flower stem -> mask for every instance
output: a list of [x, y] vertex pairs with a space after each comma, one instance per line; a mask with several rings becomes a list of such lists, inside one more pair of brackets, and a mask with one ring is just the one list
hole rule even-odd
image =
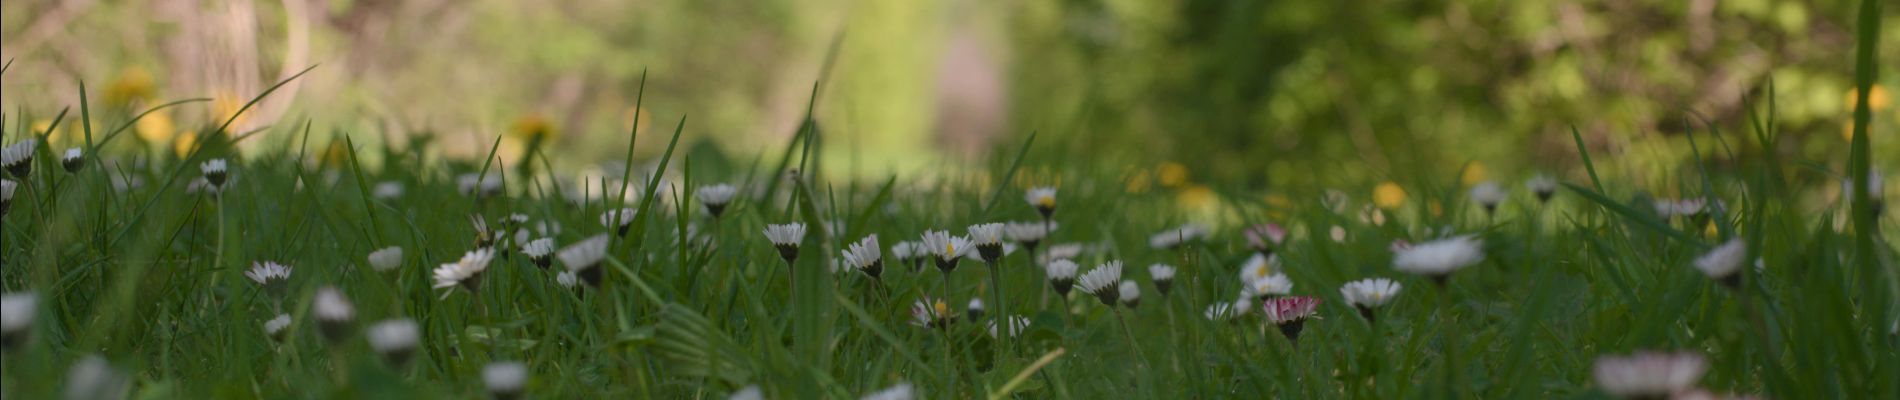
[[[933, 315], [932, 317], [940, 326], [939, 330], [944, 335], [942, 344], [943, 354], [944, 381], [949, 388], [950, 398], [954, 398], [957, 391], [956, 370], [952, 365], [951, 351], [952, 341], [949, 331], [949, 320], [943, 315]], [[942, 298], [937, 301], [948, 302], [951, 284], [948, 271], [944, 270], [942, 285]], [[926, 304], [927, 313], [937, 313], [936, 304]]]
[[[1001, 260], [995, 262], [991, 262], [985, 263], [989, 270], [992, 287], [994, 293], [995, 307], [995, 311], [990, 318], [992, 322], [996, 324], [999, 333], [1003, 333], [1009, 331], [1008, 322], [1008, 315], [1006, 304], [1004, 298], [1004, 289], [1001, 282], [1001, 270], [996, 266]], [[999, 356], [997, 362], [1001, 363], [1000, 356], [1003, 352], [1002, 346], [991, 346], [996, 349]]]

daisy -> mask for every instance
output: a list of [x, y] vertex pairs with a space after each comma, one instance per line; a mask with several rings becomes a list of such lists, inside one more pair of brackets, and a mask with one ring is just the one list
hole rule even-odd
[[0, 216], [6, 215], [10, 209], [12, 199], [17, 188], [17, 183], [11, 180], [0, 179]]
[[979, 256], [986, 263], [993, 263], [1003, 255], [1002, 242], [1005, 225], [1000, 223], [987, 223], [968, 226], [968, 236], [978, 251]]
[[735, 392], [728, 397], [728, 400], [765, 400], [762, 390], [756, 385], [750, 385]]
[[374, 251], [367, 256], [367, 260], [369, 264], [375, 271], [382, 272], [390, 271], [400, 266], [403, 260], [403, 251], [401, 247], [397, 246], [392, 246]]
[[907, 382], [901, 382], [897, 384], [879, 391], [867, 394], [860, 399], [864, 400], [912, 400], [915, 398], [913, 385]]
[[1253, 309], [1256, 302], [1251, 296], [1243, 292], [1232, 304], [1231, 308], [1233, 316], [1243, 316], [1249, 314]]
[[511, 400], [519, 398], [525, 389], [529, 373], [527, 366], [520, 362], [506, 361], [504, 362], [492, 362], [483, 367], [482, 376], [485, 385], [490, 395], [499, 400]]
[[1383, 278], [1370, 278], [1344, 284], [1340, 290], [1343, 298], [1348, 305], [1355, 307], [1369, 323], [1375, 320], [1374, 311], [1388, 302], [1399, 293], [1402, 285], [1394, 281]]
[[340, 344], [346, 339], [352, 329], [355, 310], [352, 304], [338, 288], [327, 286], [318, 289], [315, 294], [313, 312], [319, 324], [320, 332], [333, 344]]
[[1044, 253], [1037, 255], [1038, 263], [1045, 266], [1054, 261], [1058, 260], [1073, 259], [1081, 255], [1085, 249], [1084, 245], [1072, 243], [1051, 245]]
[[12, 349], [24, 342], [36, 320], [36, 316], [38, 309], [38, 298], [36, 292], [22, 292], [20, 293], [10, 293], [0, 296], [0, 348]]
[[944, 231], [925, 231], [921, 241], [935, 258], [937, 267], [946, 274], [954, 270], [958, 261], [970, 251], [971, 241], [963, 237], [953, 236]]
[[1243, 291], [1251, 296], [1261, 300], [1270, 300], [1275, 297], [1289, 294], [1293, 286], [1292, 282], [1286, 275], [1276, 273], [1263, 278], [1254, 279], [1249, 281]]
[[[1884, 181], [1883, 174], [1877, 171], [1870, 171], [1868, 179], [1868, 184], [1871, 203], [1870, 208], [1875, 215], [1880, 215], [1884, 210], [1884, 202], [1882, 201], [1884, 193]], [[1842, 195], [1841, 199], [1845, 203], [1851, 204], [1854, 194], [1854, 182], [1851, 175], [1842, 180]]]
[[1251, 226], [1243, 231], [1249, 246], [1253, 250], [1263, 256], [1271, 255], [1274, 249], [1282, 243], [1288, 232], [1278, 224], [1269, 223]]
[[972, 322], [982, 319], [986, 312], [986, 308], [985, 305], [981, 299], [973, 297], [966, 305], [966, 318]]
[[64, 399], [125, 399], [131, 390], [132, 380], [104, 358], [98, 355], [88, 355], [74, 364], [68, 369], [64, 394]]
[[1211, 304], [1207, 307], [1203, 314], [1206, 319], [1210, 321], [1222, 321], [1231, 319], [1237, 316], [1234, 312], [1233, 308], [1229, 303], [1223, 302]]
[[1050, 218], [1056, 210], [1056, 189], [1052, 187], [1037, 187], [1028, 190], [1025, 197], [1026, 201], [1040, 213], [1044, 219]]
[[847, 266], [861, 272], [875, 280], [880, 279], [883, 268], [883, 262], [881, 256], [881, 250], [876, 235], [872, 234], [860, 241], [849, 245], [842, 257]]
[[929, 252], [921, 243], [909, 241], [902, 241], [897, 243], [891, 248], [891, 252], [894, 259], [901, 264], [909, 266], [913, 272], [921, 272], [923, 264], [922, 263], [924, 256]]
[[1661, 353], [1657, 352], [1639, 351], [1628, 356], [1601, 356], [1596, 360], [1593, 370], [1595, 381], [1606, 392], [1614, 396], [1626, 399], [1661, 399], [1694, 387], [1706, 371], [1707, 365], [1702, 355], [1692, 352]]
[[806, 226], [802, 223], [792, 222], [794, 223], [769, 225], [764, 229], [764, 234], [777, 250], [782, 259], [789, 265], [795, 261], [798, 255], [799, 247], [806, 233]]
[[201, 164], [201, 171], [204, 177], [211, 185], [212, 190], [221, 189], [228, 176], [228, 171], [227, 160], [220, 158], [208, 160]]
[[264, 330], [268, 337], [281, 342], [288, 333], [287, 329], [292, 321], [289, 315], [280, 313], [272, 319], [265, 322], [263, 326]]
[[1337, 243], [1344, 243], [1347, 237], [1347, 232], [1343, 226], [1335, 225], [1329, 229], [1330, 238]]
[[495, 172], [491, 172], [487, 175], [476, 173], [467, 173], [457, 176], [458, 193], [465, 195], [471, 195], [480, 198], [492, 197], [502, 190], [502, 180]]
[[37, 148], [38, 143], [37, 139], [28, 138], [0, 149], [0, 163], [10, 174], [19, 179], [28, 179], [32, 166], [32, 159]]
[[62, 155], [61, 160], [61, 166], [69, 173], [76, 173], [84, 164], [84, 154], [82, 149], [76, 147], [67, 149]]
[[[562, 248], [556, 255], [566, 267], [565, 275], [583, 279], [590, 286], [599, 286], [603, 278], [602, 270], [596, 266], [604, 259], [609, 242], [609, 237], [605, 234], [600, 234]], [[571, 283], [563, 285], [572, 287]]]
[[1707, 276], [1731, 288], [1739, 287], [1741, 277], [1738, 273], [1743, 265], [1747, 250], [1745, 242], [1740, 238], [1734, 238], [1694, 260], [1694, 266]]
[[554, 251], [555, 251], [555, 241], [551, 238], [540, 238], [528, 242], [522, 246], [522, 253], [528, 257], [537, 266], [543, 269], [547, 269], [551, 265]]
[[633, 223], [636, 212], [633, 208], [621, 208], [616, 210], [610, 210], [603, 212], [599, 218], [601, 225], [609, 229], [613, 229], [619, 237], [624, 237], [628, 234]]
[[1556, 192], [1558, 184], [1555, 179], [1545, 175], [1540, 174], [1531, 178], [1526, 182], [1526, 186], [1535, 196], [1541, 202], [1546, 202], [1552, 198]]
[[994, 338], [1000, 338], [999, 333], [1010, 337], [1014, 337], [1025, 331], [1032, 321], [1024, 316], [1005, 316], [1001, 320], [1006, 321], [1007, 331], [1000, 333], [995, 319], [988, 323], [988, 328], [990, 335]]
[[1150, 236], [1149, 242], [1152, 248], [1164, 250], [1172, 250], [1183, 244], [1192, 242], [1203, 238], [1208, 235], [1209, 231], [1207, 227], [1196, 224], [1188, 224]]
[[1318, 298], [1301, 296], [1275, 298], [1262, 303], [1262, 312], [1267, 322], [1277, 326], [1290, 341], [1296, 343], [1305, 321], [1312, 318], [1317, 318], [1317, 307], [1320, 302]]
[[266, 289], [273, 298], [281, 298], [286, 288], [288, 280], [292, 272], [291, 267], [269, 261], [254, 262], [252, 268], [244, 273], [247, 277]]
[[1118, 285], [1121, 277], [1122, 263], [1118, 261], [1108, 261], [1082, 275], [1078, 280], [1079, 287], [1082, 291], [1096, 296], [1101, 303], [1112, 308], [1118, 303], [1120, 292]]
[[1164, 264], [1154, 264], [1148, 267], [1151, 278], [1158, 292], [1164, 297], [1168, 295], [1170, 291], [1172, 281], [1176, 272], [1174, 267]]
[[913, 303], [911, 310], [912, 324], [921, 327], [937, 328], [946, 326], [955, 320], [955, 316], [951, 312], [948, 305], [943, 300], [933, 300], [927, 296]]
[[1472, 236], [1459, 236], [1450, 238], [1431, 241], [1414, 245], [1406, 249], [1397, 251], [1393, 263], [1395, 270], [1425, 276], [1442, 286], [1452, 272], [1475, 264], [1483, 260], [1482, 241]]
[[[435, 283], [432, 287], [436, 289], [452, 288], [462, 286], [473, 292], [479, 285], [480, 274], [484, 272], [494, 255], [494, 250], [490, 248], [481, 248], [468, 252], [457, 262], [443, 264], [433, 271]], [[444, 298], [453, 291], [444, 294]]]
[[1079, 266], [1073, 261], [1066, 259], [1060, 259], [1048, 263], [1045, 267], [1045, 272], [1046, 278], [1050, 283], [1059, 296], [1066, 298], [1073, 286]]
[[372, 195], [375, 199], [383, 201], [391, 201], [400, 198], [404, 193], [405, 189], [402, 183], [394, 181], [384, 181], [378, 183], [372, 187]]
[[556, 275], [556, 282], [560, 287], [572, 289], [577, 287], [580, 283], [580, 279], [577, 274], [571, 271], [562, 271]]
[[1279, 256], [1266, 256], [1256, 253], [1248, 258], [1239, 269], [1239, 278], [1241, 282], [1246, 283], [1265, 278], [1278, 272]]
[[1124, 280], [1117, 286], [1119, 298], [1124, 306], [1132, 309], [1138, 306], [1141, 292], [1137, 284], [1131, 280]]
[[1494, 212], [1498, 205], [1508, 197], [1508, 193], [1502, 189], [1500, 185], [1491, 181], [1485, 181], [1474, 186], [1470, 189], [1469, 196], [1472, 200], [1484, 208], [1487, 213]]
[[736, 193], [736, 189], [731, 185], [722, 183], [712, 185], [699, 187], [695, 192], [695, 197], [704, 205], [711, 216], [716, 219], [720, 217]]
[[418, 324], [409, 318], [385, 320], [371, 325], [365, 330], [365, 337], [371, 348], [383, 356], [393, 365], [399, 368], [405, 366], [419, 344], [420, 338], [420, 330]]
[[1047, 224], [1035, 222], [1014, 222], [1004, 225], [1004, 233], [1008, 240], [1019, 244], [1033, 251], [1048, 234], [1051, 230], [1055, 229], [1055, 224], [1051, 223]]
[[495, 245], [498, 238], [499, 234], [490, 228], [484, 218], [478, 215], [470, 215], [471, 224], [475, 232], [475, 242], [473, 247], [480, 248], [491, 247]]

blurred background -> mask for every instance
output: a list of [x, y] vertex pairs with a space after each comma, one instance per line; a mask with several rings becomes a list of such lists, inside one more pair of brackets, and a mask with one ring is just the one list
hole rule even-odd
[[[8, 0], [0, 20], [0, 58], [15, 60], [1, 84], [0, 109], [41, 125], [78, 100], [77, 81], [85, 79], [99, 105], [133, 111], [171, 100], [204, 97], [212, 101], [168, 110], [137, 125], [142, 145], [161, 150], [231, 112], [269, 85], [316, 63], [321, 65], [241, 118], [236, 131], [272, 127], [252, 147], [274, 148], [297, 140], [290, 127], [309, 119], [317, 132], [347, 132], [355, 141], [476, 159], [499, 134], [504, 155], [518, 154], [539, 136], [558, 167], [618, 159], [637, 114], [641, 157], [655, 156], [683, 115], [686, 147], [717, 150], [737, 160], [773, 159], [799, 125], [816, 82], [826, 76], [816, 108], [828, 166], [858, 177], [916, 173], [1008, 157], [1030, 131], [1041, 131], [1043, 153], [1069, 160], [1130, 160], [1100, 165], [1134, 184], [1193, 191], [1212, 183], [1255, 189], [1291, 185], [1372, 188], [1371, 182], [1461, 179], [1517, 182], [1539, 172], [1575, 180], [1584, 177], [1570, 131], [1575, 126], [1607, 178], [1650, 185], [1666, 193], [1693, 161], [1688, 130], [1715, 165], [1769, 150], [1806, 165], [1817, 182], [1845, 166], [1851, 117], [1854, 0], [1465, 0], [1411, 1], [1053, 0], [1048, 1], [652, 0], [619, 1], [543, 0]], [[1892, 90], [1900, 80], [1900, 6], [1888, 5], [1880, 43], [1882, 86], [1872, 94], [1876, 163], [1887, 170], [1900, 152]], [[1780, 141], [1764, 150], [1748, 128], [1749, 107], [1763, 105], [1772, 81]], [[406, 147], [418, 131], [436, 134], [426, 149]], [[645, 107], [635, 106], [643, 70], [647, 76]]]

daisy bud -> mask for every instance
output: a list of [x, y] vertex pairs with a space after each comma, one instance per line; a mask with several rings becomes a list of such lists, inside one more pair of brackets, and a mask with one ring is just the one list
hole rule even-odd
[[401, 247], [391, 246], [370, 253], [367, 258], [369, 264], [375, 271], [382, 272], [386, 272], [394, 269], [400, 266], [403, 258], [403, 251]]
[[526, 243], [522, 248], [522, 253], [528, 257], [533, 264], [540, 268], [545, 270], [551, 265], [555, 249], [555, 244], [552, 238], [541, 238]]
[[959, 260], [969, 252], [972, 245], [970, 239], [950, 235], [945, 231], [926, 231], [922, 238], [922, 242], [934, 257], [936, 261], [936, 265], [941, 272], [948, 274], [955, 269]]
[[[589, 286], [599, 287], [604, 277], [602, 271], [597, 266], [605, 256], [609, 242], [609, 237], [602, 233], [561, 249], [556, 256], [565, 264], [566, 270], [563, 275], [572, 279], [584, 280]], [[573, 287], [572, 283], [563, 286]], [[557, 276], [557, 281], [562, 278]]]
[[1558, 185], [1556, 180], [1548, 176], [1539, 174], [1526, 182], [1526, 186], [1535, 196], [1541, 202], [1546, 202], [1550, 200], [1556, 192]]
[[1482, 261], [1484, 257], [1482, 250], [1482, 241], [1472, 236], [1460, 236], [1421, 243], [1396, 251], [1393, 263], [1395, 270], [1425, 276], [1442, 287], [1451, 273]]
[[798, 250], [806, 231], [806, 226], [801, 223], [795, 223], [768, 225], [763, 233], [773, 245], [783, 260], [789, 265], [795, 261], [798, 255]]
[[1091, 270], [1080, 277], [1078, 283], [1082, 291], [1096, 296], [1103, 305], [1112, 307], [1118, 304], [1120, 293], [1119, 287], [1122, 265], [1121, 261], [1109, 261]]
[[20, 293], [10, 293], [0, 296], [0, 348], [9, 351], [24, 343], [29, 337], [36, 319], [38, 308], [38, 298], [36, 292], [22, 292]]
[[1050, 218], [1056, 210], [1056, 189], [1052, 187], [1036, 187], [1027, 191], [1026, 196], [1026, 200], [1031, 206], [1035, 208], [1044, 219]]
[[1745, 242], [1740, 238], [1735, 238], [1719, 246], [1698, 258], [1694, 262], [1695, 267], [1709, 277], [1732, 289], [1739, 288], [1741, 277], [1739, 273], [1747, 251]]
[[263, 326], [266, 335], [272, 339], [281, 342], [283, 342], [288, 333], [288, 328], [292, 321], [291, 317], [287, 314], [278, 314], [272, 319], [265, 322]]
[[1347, 283], [1340, 290], [1342, 296], [1348, 305], [1355, 307], [1363, 318], [1370, 322], [1376, 321], [1374, 311], [1389, 302], [1400, 290], [1402, 285], [1389, 279], [1381, 278], [1371, 278]]
[[1003, 256], [1002, 241], [1002, 237], [1004, 225], [999, 223], [976, 224], [967, 228], [968, 236], [978, 251], [978, 255], [986, 263], [994, 263]]
[[204, 177], [210, 184], [212, 190], [220, 190], [228, 177], [228, 168], [226, 159], [219, 158], [208, 160], [201, 164], [201, 171]]
[[1119, 298], [1123, 305], [1129, 308], [1135, 308], [1139, 305], [1140, 291], [1138, 284], [1131, 280], [1123, 280], [1119, 285], [1118, 290]]
[[1707, 364], [1702, 355], [1692, 352], [1663, 353], [1640, 351], [1628, 356], [1602, 356], [1596, 360], [1593, 370], [1595, 381], [1607, 394], [1624, 399], [1662, 399], [1694, 387], [1707, 370]]
[[1486, 181], [1473, 186], [1470, 190], [1469, 197], [1483, 208], [1488, 213], [1495, 212], [1498, 205], [1508, 197], [1508, 193], [1504, 191], [1500, 185], [1494, 182]]
[[1164, 264], [1153, 264], [1149, 268], [1151, 278], [1158, 292], [1165, 297], [1169, 294], [1172, 281], [1176, 272], [1174, 267]]
[[13, 180], [0, 179], [0, 216], [5, 216], [10, 209], [11, 203], [18, 184]]
[[381, 321], [368, 327], [365, 333], [366, 339], [373, 350], [380, 354], [395, 368], [405, 367], [418, 347], [420, 339], [420, 330], [418, 324], [413, 320], [404, 318]]
[[1065, 259], [1059, 259], [1048, 263], [1045, 267], [1045, 274], [1053, 289], [1061, 296], [1066, 297], [1071, 290], [1075, 281], [1079, 266], [1071, 260]]
[[354, 328], [354, 307], [341, 291], [334, 287], [327, 286], [317, 290], [314, 301], [313, 312], [318, 322], [320, 331], [331, 344], [340, 344], [346, 341]]
[[624, 238], [630, 231], [636, 212], [633, 208], [622, 208], [617, 210], [610, 210], [603, 213], [600, 217], [600, 223], [606, 228], [615, 230], [617, 236]]
[[132, 380], [100, 355], [88, 355], [70, 367], [67, 374], [64, 399], [124, 399], [131, 389]]
[[24, 180], [29, 178], [32, 166], [32, 159], [37, 148], [38, 143], [37, 139], [29, 138], [0, 149], [0, 165], [4, 165], [5, 170], [15, 177]]
[[722, 183], [714, 185], [702, 186], [695, 191], [695, 197], [704, 205], [711, 216], [716, 219], [722, 215], [727, 206], [734, 197], [736, 193], [736, 188], [729, 184]]
[[982, 319], [986, 311], [985, 305], [980, 298], [972, 298], [968, 303], [966, 307], [966, 317], [969, 321], [974, 322]]
[[84, 163], [84, 158], [82, 149], [76, 147], [67, 149], [63, 154], [61, 158], [61, 166], [69, 173], [75, 173], [83, 167]]
[[499, 400], [510, 400], [520, 398], [525, 388], [529, 373], [527, 366], [519, 362], [508, 361], [491, 363], [485, 366], [482, 373], [483, 381], [490, 395]]

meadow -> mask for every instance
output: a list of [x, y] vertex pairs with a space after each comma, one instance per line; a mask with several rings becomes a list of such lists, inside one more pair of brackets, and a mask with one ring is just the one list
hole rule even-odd
[[[1166, 166], [1131, 174], [1121, 166], [1145, 163], [1072, 151], [1089, 137], [1029, 132], [967, 164], [866, 180], [838, 172], [812, 93], [797, 132], [773, 152], [742, 160], [692, 151], [680, 140], [691, 116], [631, 124], [623, 159], [603, 164], [610, 175], [590, 182], [559, 178], [564, 155], [528, 150], [522, 158], [500, 157], [498, 135], [481, 159], [458, 159], [368, 138], [418, 132], [313, 131], [323, 116], [233, 133], [233, 122], [296, 76], [263, 91], [224, 120], [169, 143], [144, 143], [131, 129], [154, 110], [205, 106], [194, 98], [137, 109], [99, 108], [86, 88], [42, 129], [18, 112], [1, 116], [0, 279], [4, 398], [1043, 398], [1070, 399], [1164, 398], [1900, 398], [1900, 286], [1882, 193], [1888, 192], [1869, 152], [1874, 50], [1864, 42], [1856, 55], [1858, 97], [1851, 155], [1843, 160], [1782, 159], [1774, 149], [1782, 138], [1773, 90], [1748, 102], [1739, 132], [1711, 122], [1686, 129], [1695, 161], [1672, 176], [1675, 195], [1599, 174], [1581, 133], [1569, 135], [1583, 163], [1577, 171], [1488, 171], [1473, 162], [1455, 174], [1339, 187], [1299, 186], [1262, 190], [1218, 182], [1191, 196], [1156, 189], [1170, 184]], [[1864, 2], [1860, 40], [1878, 36], [1877, 2]], [[635, 146], [648, 136], [668, 138], [658, 157], [638, 158]], [[1818, 203], [1805, 194], [1832, 188], [1844, 194]], [[261, 136], [297, 138], [239, 150]]]

